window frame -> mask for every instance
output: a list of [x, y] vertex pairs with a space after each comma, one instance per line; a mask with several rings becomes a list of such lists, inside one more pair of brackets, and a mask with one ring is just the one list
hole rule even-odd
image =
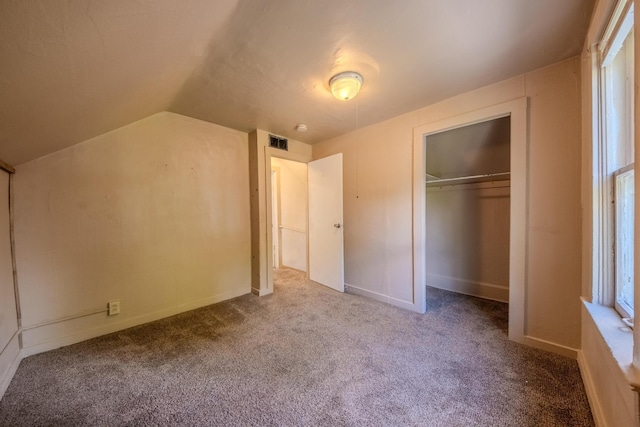
[[[607, 142], [615, 137], [615, 128], [611, 119], [613, 104], [613, 64], [625, 41], [634, 28], [634, 0], [619, 0], [615, 7], [610, 20], [606, 27], [600, 42], [596, 45], [597, 59], [592, 63], [595, 77], [593, 89], [595, 97], [594, 115], [597, 125], [594, 129], [593, 158], [594, 185], [593, 190], [594, 221], [592, 301], [597, 304], [611, 307], [623, 318], [629, 318], [629, 311], [619, 304], [617, 300], [615, 251], [616, 246], [615, 233], [615, 172], [621, 172], [630, 165], [623, 166], [611, 172], [610, 163], [613, 153], [609, 152], [611, 145]], [[623, 131], [633, 137], [634, 121], [633, 110], [626, 109], [624, 113], [628, 122]], [[633, 87], [624, 90], [632, 97], [630, 97], [632, 109], [634, 100]], [[634, 320], [630, 319], [625, 323], [630, 326]], [[631, 137], [632, 147], [634, 143]]]
[[[614, 188], [613, 193], [615, 208], [615, 212], [613, 217], [614, 221], [614, 237], [615, 241], [614, 252], [614, 270], [615, 274], [614, 293], [614, 307], [622, 317], [631, 320], [625, 323], [631, 326], [634, 316], [634, 306], [629, 307], [624, 301], [620, 301], [619, 294], [620, 285], [619, 284], [619, 269], [620, 263], [617, 262], [618, 255], [620, 252], [619, 247], [620, 239], [617, 238], [619, 229], [618, 218], [618, 177], [633, 171], [635, 175], [634, 163], [631, 163], [613, 172], [613, 178]], [[631, 242], [633, 252], [635, 249], [633, 246], [633, 222], [632, 225]], [[633, 257], [632, 255], [631, 260], [633, 269]]]

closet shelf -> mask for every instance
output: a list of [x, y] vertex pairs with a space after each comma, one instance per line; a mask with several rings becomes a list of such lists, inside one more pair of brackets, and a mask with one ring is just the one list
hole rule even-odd
[[493, 181], [510, 180], [510, 172], [501, 172], [499, 173], [495, 173], [479, 175], [457, 177], [453, 178], [446, 178], [442, 179], [434, 175], [426, 174], [426, 183], [427, 187], [433, 187], [466, 184]]

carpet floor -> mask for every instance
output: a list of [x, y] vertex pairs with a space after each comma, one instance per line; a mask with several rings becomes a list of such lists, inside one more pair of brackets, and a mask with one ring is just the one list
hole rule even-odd
[[276, 271], [275, 294], [261, 298], [248, 295], [24, 359], [0, 404], [0, 426], [444, 426], [593, 426], [593, 421], [577, 364], [573, 360], [517, 344], [506, 339], [508, 305], [428, 288], [428, 313], [420, 315], [355, 295], [338, 293], [306, 280], [302, 273], [292, 270]]

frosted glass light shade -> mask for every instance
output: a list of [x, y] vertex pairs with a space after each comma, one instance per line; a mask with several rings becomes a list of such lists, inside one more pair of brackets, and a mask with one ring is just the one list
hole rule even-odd
[[357, 72], [346, 72], [340, 73], [332, 77], [329, 83], [332, 93], [337, 99], [345, 101], [352, 99], [357, 95], [361, 87], [363, 81], [362, 76]]

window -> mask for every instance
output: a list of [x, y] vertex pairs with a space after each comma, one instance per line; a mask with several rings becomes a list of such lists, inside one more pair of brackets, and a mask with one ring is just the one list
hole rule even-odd
[[605, 223], [603, 229], [607, 236], [602, 243], [606, 247], [612, 248], [612, 253], [604, 257], [609, 265], [610, 277], [606, 277], [601, 301], [615, 307], [627, 324], [632, 324], [634, 312], [634, 245], [633, 241], [634, 201], [634, 55], [633, 1], [620, 0], [617, 5], [613, 17], [606, 30], [602, 41], [599, 46], [600, 74], [600, 105], [601, 147], [600, 170], [603, 176], [602, 185], [607, 189], [599, 198]]

